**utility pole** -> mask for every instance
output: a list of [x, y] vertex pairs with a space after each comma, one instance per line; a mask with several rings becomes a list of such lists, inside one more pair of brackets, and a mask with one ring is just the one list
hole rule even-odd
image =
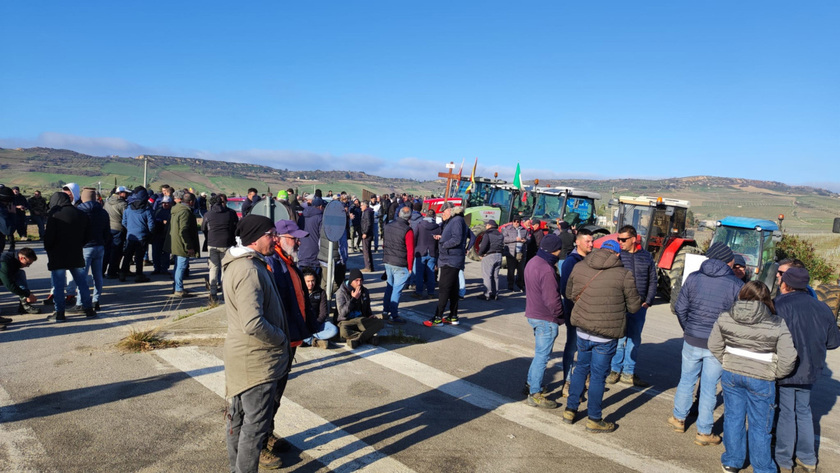
[[147, 181], [148, 161], [148, 157], [144, 155], [143, 158], [144, 158], [144, 162], [143, 183], [143, 187], [146, 188], [147, 186]]

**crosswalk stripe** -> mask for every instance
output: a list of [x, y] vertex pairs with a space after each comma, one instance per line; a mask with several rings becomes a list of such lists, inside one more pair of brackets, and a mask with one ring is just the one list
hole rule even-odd
[[[361, 440], [285, 397], [284, 396], [275, 427], [281, 436], [300, 449], [325, 465], [331, 470], [339, 473], [361, 471], [374, 473], [413, 472], [410, 468], [394, 459], [381, 453]], [[155, 354], [174, 367], [188, 374], [217, 395], [224, 398], [225, 384], [222, 360], [195, 347], [180, 347], [156, 351]]]
[[408, 376], [425, 385], [480, 408], [485, 409], [507, 420], [551, 437], [571, 446], [637, 471], [684, 472], [690, 471], [674, 464], [641, 455], [618, 444], [605, 439], [597, 440], [589, 438], [579, 430], [581, 425], [569, 427], [561, 424], [558, 416], [542, 411], [505, 397], [482, 387], [461, 379], [402, 355], [378, 347], [364, 346], [352, 351], [358, 356], [401, 374]]
[[36, 464], [36, 460], [46, 459], [46, 451], [32, 428], [26, 427], [10, 430], [7, 424], [9, 416], [17, 412], [14, 403], [6, 390], [0, 385], [0, 450], [3, 454], [0, 458], [0, 471], [32, 472], [39, 471], [31, 466]]

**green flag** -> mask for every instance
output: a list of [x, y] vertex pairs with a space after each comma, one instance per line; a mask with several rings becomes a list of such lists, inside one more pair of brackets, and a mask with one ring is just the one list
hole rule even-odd
[[521, 180], [520, 171], [520, 166], [518, 162], [517, 165], [515, 173], [513, 180], [513, 185], [517, 187], [520, 190], [524, 189], [523, 188]]

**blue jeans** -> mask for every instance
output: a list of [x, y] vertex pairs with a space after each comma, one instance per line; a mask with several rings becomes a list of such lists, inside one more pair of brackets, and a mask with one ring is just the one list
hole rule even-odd
[[[776, 465], [771, 456], [771, 430], [773, 425], [775, 409], [773, 402], [775, 398], [775, 381], [762, 380], [734, 373], [724, 370], [721, 379], [725, 407], [723, 439], [725, 450], [721, 457], [721, 465], [744, 468], [747, 452], [747, 438], [749, 442], [749, 453], [750, 463], [755, 473], [776, 473]], [[749, 424], [749, 432], [745, 431], [747, 419]]]
[[303, 340], [304, 342], [311, 345], [313, 339], [324, 340], [328, 340], [332, 338], [338, 334], [338, 327], [331, 322], [325, 321], [317, 325], [318, 332], [314, 333], [313, 336]]
[[414, 278], [415, 290], [418, 295], [422, 295], [424, 286], [428, 295], [431, 296], [434, 294], [434, 288], [435, 280], [434, 269], [436, 265], [436, 259], [432, 256], [423, 256], [415, 259], [413, 270], [414, 274]]
[[684, 342], [682, 354], [681, 377], [675, 394], [673, 416], [679, 420], [685, 420], [693, 402], [694, 389], [698, 379], [700, 379], [700, 393], [697, 426], [697, 433], [710, 435], [714, 422], [714, 411], [716, 404], [716, 388], [721, 376], [722, 367], [719, 361], [713, 356], [709, 350], [692, 346]]
[[175, 256], [174, 275], [173, 277], [174, 281], [174, 291], [177, 292], [183, 291], [184, 289], [183, 283], [185, 271], [187, 267], [189, 258], [182, 256]]
[[79, 266], [79, 268], [51, 270], [51, 280], [53, 291], [55, 311], [62, 313], [65, 311], [65, 287], [67, 283], [66, 272], [70, 272], [71, 276], [77, 287], [81, 298], [81, 305], [86, 309], [91, 309], [93, 305], [91, 299], [89, 287], [86, 280], [86, 275], [85, 268]]
[[[95, 247], [87, 247], [83, 248], [83, 252], [85, 260], [85, 266], [84, 270], [86, 275], [89, 270], [93, 281], [92, 303], [98, 302], [102, 292], [103, 276], [102, 268], [105, 250], [105, 246], [97, 246]], [[81, 301], [80, 291], [77, 285], [77, 300]]]
[[611, 371], [622, 373], [628, 375], [633, 375], [635, 371], [635, 366], [643, 328], [645, 321], [647, 309], [643, 307], [639, 311], [634, 314], [627, 313], [627, 319], [626, 336], [619, 339], [618, 341], [616, 353], [611, 362]]
[[780, 468], [792, 468], [794, 456], [807, 465], [814, 466], [817, 462], [815, 447], [815, 438], [810, 399], [812, 385], [791, 385], [778, 387], [779, 411], [776, 432], [775, 461]]
[[544, 377], [544, 373], [556, 339], [558, 335], [558, 324], [544, 320], [527, 318], [528, 323], [532, 326], [535, 338], [535, 355], [533, 359], [528, 372], [527, 381], [530, 387], [530, 394], [535, 394], [541, 391], [542, 383]]
[[602, 419], [602, 403], [606, 378], [609, 372], [610, 362], [616, 350], [617, 340], [601, 343], [583, 339], [578, 336], [577, 341], [578, 359], [572, 377], [567, 404], [567, 408], [576, 411], [580, 403], [580, 399], [584, 389], [587, 376], [590, 375], [589, 391], [587, 405], [588, 417], [593, 420], [598, 421]]
[[390, 314], [391, 318], [399, 315], [398, 307], [401, 292], [409, 280], [410, 274], [408, 268], [385, 264], [385, 271], [387, 280], [383, 302], [384, 311]]

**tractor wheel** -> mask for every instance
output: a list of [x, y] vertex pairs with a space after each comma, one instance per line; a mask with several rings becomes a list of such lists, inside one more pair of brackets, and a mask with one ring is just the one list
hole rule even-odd
[[700, 254], [701, 252], [697, 247], [686, 245], [679, 249], [677, 254], [674, 259], [672, 266], [670, 270], [661, 269], [658, 273], [657, 291], [659, 296], [666, 301], [671, 301], [673, 305], [679, 290], [674, 291], [674, 285], [677, 280], [681, 280], [685, 264], [685, 255], [690, 253], [695, 254]]
[[485, 230], [483, 226], [477, 225], [471, 229], [476, 236], [475, 240], [472, 246], [467, 250], [467, 256], [470, 260], [475, 261], [480, 261], [477, 251]]
[[819, 300], [827, 304], [834, 314], [838, 327], [840, 327], [840, 285], [834, 284], [823, 284], [815, 288], [815, 291]]

